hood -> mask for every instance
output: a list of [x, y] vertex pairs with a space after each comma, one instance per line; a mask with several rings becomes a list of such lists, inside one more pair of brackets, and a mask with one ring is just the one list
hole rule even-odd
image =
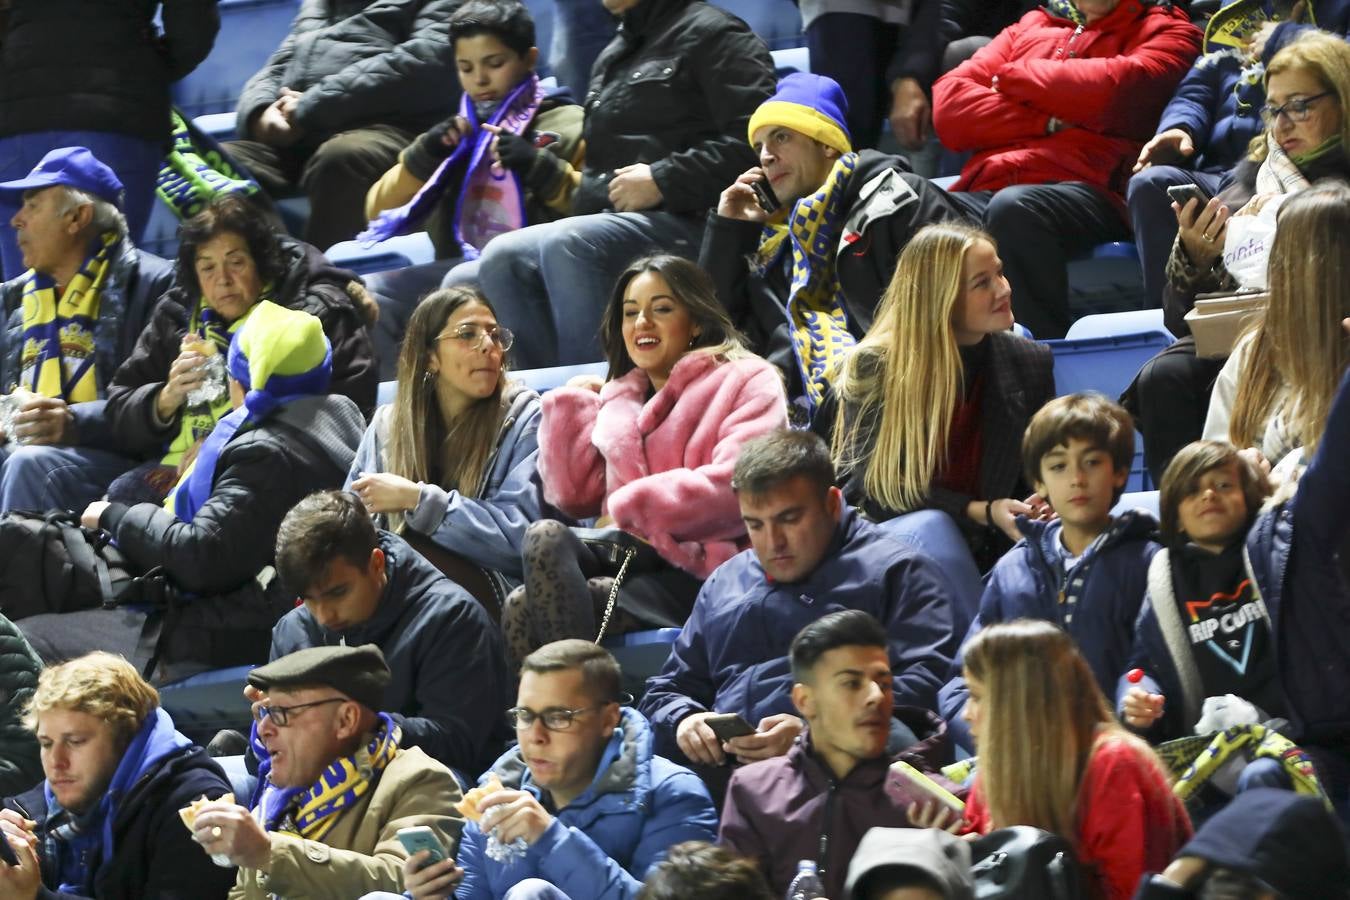
[[[580, 809], [609, 794], [646, 793], [650, 791], [650, 765], [653, 754], [651, 729], [646, 719], [634, 709], [626, 707], [621, 709], [621, 721], [605, 748], [592, 783], [567, 809]], [[538, 796], [543, 792], [534, 783], [517, 745], [507, 751], [491, 767], [505, 786], [527, 791]]]
[[[1089, 546], [1083, 557], [1093, 556], [1128, 541], [1147, 540], [1155, 536], [1158, 526], [1157, 520], [1147, 511], [1138, 509], [1129, 509], [1114, 515], [1110, 526]], [[1055, 569], [1065, 553], [1058, 538], [1062, 524], [1057, 520], [1046, 522], [1031, 520], [1023, 516], [1018, 516], [1017, 524], [1029, 549], [1038, 556], [1043, 563], [1055, 562]]]
[[365, 421], [355, 403], [343, 395], [323, 395], [299, 398], [279, 408], [265, 421], [277, 421], [308, 436], [307, 446], [324, 453], [329, 460], [344, 473], [349, 469], [365, 430]]
[[844, 900], [853, 900], [863, 895], [854, 893], [866, 876], [877, 870], [894, 867], [918, 870], [927, 876], [937, 885], [944, 900], [974, 900], [975, 896], [971, 872], [971, 848], [967, 841], [938, 829], [890, 828], [873, 827], [864, 835], [853, 856], [848, 868]]

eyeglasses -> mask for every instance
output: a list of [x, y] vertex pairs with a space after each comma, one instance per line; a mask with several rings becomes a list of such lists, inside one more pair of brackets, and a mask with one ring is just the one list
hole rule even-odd
[[345, 702], [347, 698], [343, 697], [335, 697], [317, 701], [289, 706], [267, 705], [258, 705], [254, 707], [254, 717], [256, 722], [261, 723], [264, 718], [271, 718], [274, 724], [279, 727], [287, 727], [292, 712], [321, 705]]
[[545, 728], [550, 731], [565, 731], [571, 727], [577, 715], [602, 708], [614, 701], [610, 701], [590, 706], [574, 709], [552, 708], [537, 712], [525, 707], [514, 707], [505, 711], [506, 719], [509, 725], [519, 731], [528, 730], [537, 720], [542, 721]]
[[1300, 123], [1306, 121], [1309, 115], [1311, 106], [1314, 102], [1331, 95], [1332, 91], [1326, 91], [1308, 97], [1292, 99], [1280, 106], [1263, 105], [1259, 111], [1261, 119], [1268, 126], [1272, 126], [1279, 117], [1283, 115], [1292, 123]]
[[454, 331], [443, 334], [437, 337], [437, 341], [452, 339], [462, 342], [469, 349], [478, 349], [482, 347], [485, 339], [494, 343], [503, 351], [509, 350], [513, 344], [514, 336], [513, 332], [503, 327], [493, 326], [486, 328], [475, 325], [462, 325]]

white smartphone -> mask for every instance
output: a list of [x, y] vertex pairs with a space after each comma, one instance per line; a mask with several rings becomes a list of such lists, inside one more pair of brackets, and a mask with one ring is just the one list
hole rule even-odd
[[414, 826], [401, 829], [396, 832], [396, 837], [410, 856], [424, 850], [430, 851], [430, 856], [422, 867], [437, 863], [447, 858], [447, 854], [444, 847], [435, 833], [429, 826]]
[[896, 761], [890, 765], [890, 773], [899, 781], [905, 795], [916, 802], [921, 803], [933, 801], [951, 810], [959, 816], [964, 815], [965, 805], [960, 799], [911, 765], [903, 761]]

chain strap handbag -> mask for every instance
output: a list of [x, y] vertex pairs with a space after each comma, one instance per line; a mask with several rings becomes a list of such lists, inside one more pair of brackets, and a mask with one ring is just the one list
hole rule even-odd
[[617, 606], [620, 590], [627, 576], [653, 571], [661, 567], [665, 563], [651, 545], [629, 533], [617, 528], [572, 528], [573, 532], [592, 552], [606, 570], [611, 572], [614, 580], [608, 596], [595, 643], [599, 643], [604, 639]]

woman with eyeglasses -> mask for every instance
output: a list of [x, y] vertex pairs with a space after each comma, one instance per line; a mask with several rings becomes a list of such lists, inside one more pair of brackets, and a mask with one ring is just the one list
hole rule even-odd
[[1211, 391], [1223, 359], [1198, 359], [1185, 317], [1200, 294], [1233, 292], [1240, 287], [1223, 260], [1228, 221], [1235, 217], [1255, 215], [1276, 198], [1300, 191], [1322, 179], [1350, 179], [1350, 115], [1350, 45], [1338, 36], [1310, 31], [1275, 54], [1265, 70], [1265, 103], [1260, 112], [1266, 127], [1252, 142], [1248, 155], [1230, 172], [1228, 187], [1204, 204], [1195, 199], [1173, 205], [1180, 226], [1166, 270], [1168, 284], [1163, 295], [1167, 327], [1182, 339], [1144, 366], [1130, 391], [1129, 405], [1139, 418], [1149, 470], [1157, 481], [1176, 450], [1201, 436]]
[[411, 318], [399, 358], [396, 402], [379, 407], [358, 451], [346, 484], [386, 528], [397, 532], [479, 599], [497, 619], [504, 596], [522, 577], [521, 546], [527, 525], [541, 517], [542, 498], [535, 476], [540, 405], [537, 393], [507, 378], [506, 354], [513, 342], [513, 333], [499, 325], [491, 305], [475, 288], [456, 287], [437, 290], [423, 299]]

